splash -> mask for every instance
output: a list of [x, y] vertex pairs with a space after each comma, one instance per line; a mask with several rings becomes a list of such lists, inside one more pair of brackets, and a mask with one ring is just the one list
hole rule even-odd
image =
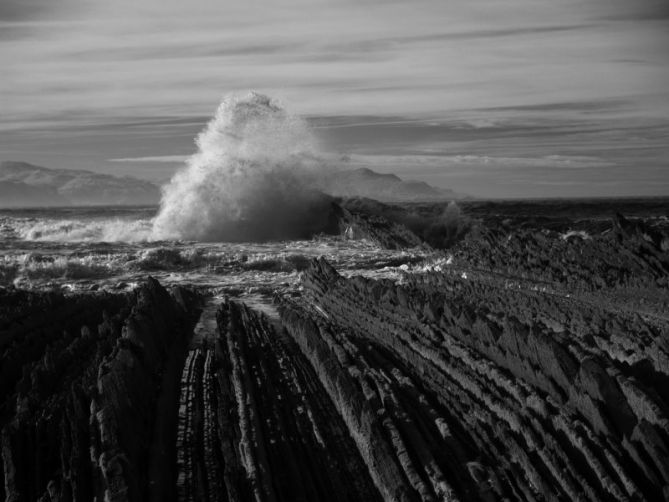
[[74, 219], [53, 220], [49, 219], [39, 220], [29, 219], [13, 221], [11, 225], [5, 225], [11, 232], [12, 236], [21, 240], [32, 241], [59, 242], [114, 242], [118, 241], [135, 242], [146, 241], [151, 235], [151, 221], [147, 219], [131, 220], [115, 218], [111, 219], [92, 220]]
[[304, 238], [329, 229], [334, 225], [333, 206], [329, 197], [310, 189], [304, 181], [310, 172], [321, 169], [314, 140], [303, 120], [291, 115], [268, 97], [255, 93], [242, 96], [227, 96], [221, 103], [215, 115], [196, 140], [198, 151], [164, 188], [159, 212], [154, 221], [152, 237], [156, 239], [188, 239], [204, 241], [257, 241]]

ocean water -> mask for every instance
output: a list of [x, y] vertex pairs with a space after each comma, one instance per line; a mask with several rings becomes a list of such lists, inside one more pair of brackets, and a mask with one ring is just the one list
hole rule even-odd
[[187, 284], [216, 294], [247, 295], [270, 295], [275, 291], [296, 290], [299, 286], [299, 274], [313, 258], [323, 256], [345, 275], [357, 274], [376, 277], [397, 278], [409, 268], [418, 265], [427, 257], [424, 250], [399, 251], [383, 249], [365, 240], [348, 240], [339, 237], [323, 236], [307, 240], [254, 243], [203, 242], [180, 240], [153, 240], [151, 231], [158, 207], [96, 207], [92, 208], [64, 208], [0, 210], [0, 287], [14, 286], [35, 289], [59, 289], [67, 291], [116, 290], [130, 289], [149, 274], [166, 285]]
[[[162, 189], [163, 196], [159, 207], [113, 207], [0, 210], [0, 287], [14, 286], [37, 289], [57, 288], [73, 291], [106, 289], [119, 290], [130, 288], [149, 274], [165, 284], [187, 284], [217, 293], [270, 295], [277, 290], [299, 289], [299, 275], [313, 258], [323, 256], [344, 274], [361, 274], [378, 277], [400, 277], [404, 270], [422, 261], [426, 250], [394, 251], [382, 249], [370, 242], [325, 236], [305, 240], [265, 241], [276, 236], [311, 235], [327, 221], [330, 202], [315, 196], [309, 181], [314, 175], [330, 168], [304, 120], [289, 113], [268, 97], [254, 93], [224, 98], [210, 121], [196, 138], [197, 151]], [[264, 242], [229, 242], [244, 239]]]

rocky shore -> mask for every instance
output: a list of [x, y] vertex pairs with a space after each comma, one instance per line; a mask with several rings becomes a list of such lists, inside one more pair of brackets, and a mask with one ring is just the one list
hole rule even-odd
[[0, 498], [9, 501], [357, 501], [518, 500], [657, 501], [669, 499], [669, 315], [666, 308], [669, 268], [667, 233], [661, 224], [618, 216], [607, 222], [525, 224], [482, 221], [460, 213], [436, 230], [450, 232], [448, 249], [439, 250], [435, 230], [413, 225], [411, 218], [387, 205], [361, 211], [361, 201], [342, 207], [341, 229], [349, 239], [366, 238], [388, 247], [425, 246], [435, 250], [430, 262], [403, 267], [393, 280], [344, 275], [323, 258], [303, 263], [299, 287], [253, 303], [228, 297], [214, 298], [184, 287], [166, 288], [150, 277], [131, 292], [58, 293], [0, 289], [0, 412], [2, 481]]

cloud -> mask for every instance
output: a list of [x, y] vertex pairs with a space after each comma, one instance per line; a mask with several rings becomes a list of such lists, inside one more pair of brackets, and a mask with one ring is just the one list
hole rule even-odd
[[342, 43], [325, 47], [333, 51], [352, 52], [369, 52], [386, 51], [401, 46], [439, 42], [445, 42], [457, 40], [498, 38], [505, 37], [518, 37], [560, 32], [575, 31], [596, 27], [596, 24], [574, 24], [558, 26], [552, 25], [530, 27], [519, 27], [500, 29], [487, 29], [481, 30], [473, 29], [465, 31], [439, 31], [434, 33], [362, 40]]
[[585, 170], [595, 168], [601, 168], [614, 165], [614, 163], [598, 157], [588, 156], [547, 155], [540, 157], [506, 157], [483, 155], [371, 155], [353, 154], [346, 157], [346, 164], [357, 167], [367, 167], [387, 172], [407, 174], [440, 174], [446, 177], [454, 173], [462, 173], [463, 168], [468, 171], [497, 169], [502, 170], [509, 167], [538, 171], [543, 169], [568, 170]]
[[[606, 1], [606, 7], [600, 10], [601, 19], [607, 19], [621, 21], [663, 21], [669, 19], [669, 4], [664, 0], [638, 0], [633, 2], [629, 2], [625, 0]], [[605, 3], [604, 0], [600, 0], [601, 5]]]
[[609, 112], [618, 110], [624, 107], [629, 107], [631, 104], [628, 99], [617, 98], [619, 99], [599, 99], [586, 101], [541, 103], [515, 106], [509, 106], [491, 107], [482, 109], [486, 111], [505, 111], [528, 112], [542, 112], [542, 113], [563, 111], [572, 112]]
[[[58, 8], [60, 20], [78, 21], [66, 28], [48, 24], [36, 28], [32, 37], [16, 41], [3, 64], [6, 84], [0, 84], [7, 99], [6, 113], [28, 118], [44, 110], [71, 112], [95, 108], [110, 116], [125, 108], [150, 112], [160, 106], [197, 108], [202, 114], [227, 91], [249, 88], [285, 96], [298, 112], [310, 114], [340, 113], [425, 114], [445, 110], [503, 106], [530, 106], [546, 102], [570, 102], [644, 94], [648, 86], [660, 87], [659, 75], [652, 75], [652, 68], [629, 69], [625, 60], [647, 58], [646, 45], [656, 40], [639, 20], [624, 28], [600, 18], [607, 11], [603, 3], [587, 8], [572, 0], [566, 0], [572, 9], [535, 5], [528, 0], [513, 0], [502, 5], [485, 0], [477, 8], [461, 0], [445, 6], [441, 2], [421, 0], [420, 6], [367, 2], [363, 4], [291, 1], [257, 6], [224, 6], [196, 0], [189, 8], [178, 2], [149, 0], [140, 7], [123, 0], [111, 6], [103, 4], [83, 4], [82, 0], [66, 0], [68, 9]], [[13, 12], [21, 3], [11, 0], [7, 10]], [[46, 1], [28, 0], [27, 4], [45, 5]]]
[[168, 163], [183, 162], [190, 157], [187, 155], [165, 155], [163, 156], [148, 156], [142, 157], [120, 158], [116, 158], [108, 159], [109, 162], [126, 162], [143, 163], [147, 162], [154, 163]]
[[8, 21], [12, 22], [21, 21], [34, 18], [39, 14], [48, 9], [52, 2], [43, 0], [3, 0], [0, 4], [0, 21]]

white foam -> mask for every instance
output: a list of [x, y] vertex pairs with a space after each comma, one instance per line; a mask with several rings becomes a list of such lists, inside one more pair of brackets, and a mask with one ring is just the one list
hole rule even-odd
[[114, 242], [118, 241], [135, 242], [146, 241], [151, 235], [151, 220], [146, 219], [136, 220], [113, 219], [95, 220], [59, 219], [60, 220], [41, 219], [39, 220], [28, 220], [15, 222], [14, 232], [20, 239], [30, 241], [79, 242]]

